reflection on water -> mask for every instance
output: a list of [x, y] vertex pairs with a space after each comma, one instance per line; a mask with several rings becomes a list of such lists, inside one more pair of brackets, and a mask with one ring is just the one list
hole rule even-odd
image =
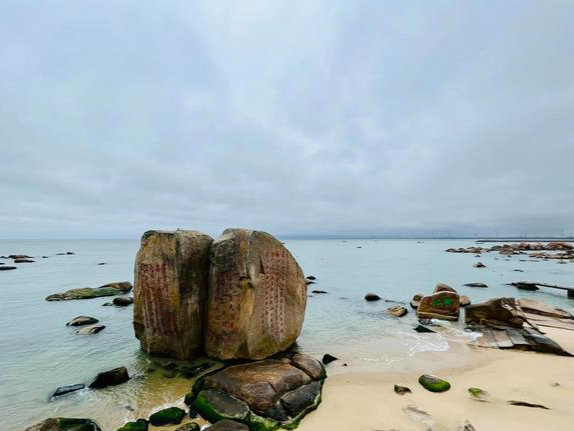
[[[153, 360], [141, 353], [131, 325], [131, 308], [101, 307], [108, 298], [75, 301], [49, 302], [43, 300], [47, 295], [76, 287], [97, 286], [114, 281], [133, 280], [133, 263], [139, 241], [0, 241], [0, 255], [19, 253], [49, 257], [0, 274], [0, 411], [4, 412], [2, 430], [20, 430], [47, 417], [57, 415], [95, 418], [105, 431], [114, 430], [125, 421], [147, 416], [161, 406], [179, 404], [193, 381], [173, 372], [173, 361]], [[461, 324], [442, 323], [436, 334], [419, 334], [411, 329], [417, 324], [413, 312], [401, 319], [386, 316], [385, 309], [398, 302], [406, 305], [414, 294], [431, 292], [438, 281], [448, 283], [476, 302], [498, 296], [535, 297], [574, 312], [574, 301], [566, 299], [564, 292], [545, 290], [534, 292], [519, 291], [503, 284], [513, 281], [533, 280], [566, 285], [572, 284], [574, 264], [559, 265], [553, 261], [531, 262], [518, 255], [508, 259], [496, 254], [484, 254], [480, 259], [488, 268], [478, 269], [471, 267], [477, 259], [470, 255], [443, 253], [446, 248], [471, 246], [471, 241], [365, 240], [288, 240], [286, 245], [296, 257], [307, 275], [315, 275], [318, 279], [315, 287], [329, 293], [310, 297], [304, 327], [298, 343], [302, 351], [320, 357], [327, 352], [342, 359], [329, 366], [330, 373], [371, 370], [398, 372], [464, 364], [466, 348], [463, 343], [472, 337]], [[124, 365], [133, 377], [127, 384], [97, 391], [85, 390], [50, 401], [50, 396], [57, 387], [77, 383], [89, 383], [98, 372]], [[65, 323], [80, 314], [97, 317], [106, 329], [95, 336], [78, 336]], [[389, 301], [367, 302], [362, 298], [366, 292], [374, 292]], [[490, 286], [486, 289], [463, 287], [468, 282], [484, 282]], [[54, 256], [62, 251], [74, 251], [76, 255]]]

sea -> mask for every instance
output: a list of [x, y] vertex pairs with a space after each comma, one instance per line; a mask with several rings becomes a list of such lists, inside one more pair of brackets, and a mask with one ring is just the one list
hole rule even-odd
[[[132, 307], [101, 306], [111, 298], [47, 302], [45, 296], [73, 288], [98, 286], [115, 281], [133, 281], [135, 255], [139, 247], [139, 240], [0, 240], [0, 255], [23, 254], [34, 256], [34, 263], [16, 264], [17, 270], [0, 272], [0, 410], [2, 414], [1, 430], [20, 431], [48, 417], [88, 417], [97, 421], [104, 431], [113, 431], [129, 420], [145, 417], [162, 407], [181, 404], [183, 396], [190, 390], [191, 381], [163, 370], [164, 359], [152, 358], [141, 351], [132, 328]], [[445, 249], [476, 245], [475, 240], [447, 239], [436, 240], [398, 239], [308, 239], [304, 240], [285, 240], [285, 245], [297, 259], [305, 274], [316, 276], [316, 283], [308, 286], [308, 300], [305, 321], [297, 344], [300, 351], [319, 358], [328, 353], [340, 359], [327, 367], [329, 373], [366, 372], [406, 372], [464, 365], [466, 344], [475, 335], [465, 330], [463, 323], [440, 322], [436, 333], [418, 333], [412, 329], [419, 323], [408, 304], [413, 295], [431, 293], [437, 282], [447, 283], [476, 303], [499, 296], [532, 297], [574, 312], [574, 300], [566, 298], [565, 292], [546, 288], [533, 292], [519, 290], [505, 283], [530, 280], [568, 286], [574, 284], [574, 263], [559, 264], [555, 261], [534, 261], [523, 255], [508, 257], [493, 253], [484, 253], [479, 259], [472, 254], [445, 253]], [[91, 382], [97, 373], [120, 366], [127, 367], [132, 378], [125, 384], [100, 390], [86, 389], [53, 399], [52, 394], [60, 386]], [[76, 329], [65, 325], [68, 321], [79, 315], [95, 316], [106, 329], [97, 334], [84, 336], [74, 334]], [[384, 311], [392, 305], [403, 305], [411, 310], [405, 318], [390, 317]], [[384, 299], [375, 302], [364, 301], [364, 294], [374, 292]], [[474, 282], [487, 283], [488, 289], [462, 286]], [[438, 360], [428, 361], [427, 352], [435, 352]], [[480, 259], [487, 267], [479, 269], [472, 266]], [[8, 266], [12, 260], [0, 259]], [[326, 294], [311, 293], [322, 289]]]

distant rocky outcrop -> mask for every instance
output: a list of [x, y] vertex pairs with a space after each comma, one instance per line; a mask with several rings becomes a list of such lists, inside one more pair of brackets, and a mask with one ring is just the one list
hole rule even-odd
[[88, 287], [71, 289], [65, 292], [50, 295], [44, 299], [48, 301], [58, 301], [80, 299], [90, 299], [100, 297], [113, 296], [128, 292], [132, 289], [132, 284], [129, 282], [117, 282], [94, 288]]

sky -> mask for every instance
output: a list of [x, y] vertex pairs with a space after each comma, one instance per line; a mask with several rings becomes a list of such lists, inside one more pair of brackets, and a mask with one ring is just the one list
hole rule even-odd
[[229, 226], [264, 230], [279, 236], [419, 236], [574, 235], [574, 2], [569, 0], [395, 1], [265, 1], [118, 1], [0, 0], [0, 238], [137, 238], [147, 229], [193, 229], [216, 235]]

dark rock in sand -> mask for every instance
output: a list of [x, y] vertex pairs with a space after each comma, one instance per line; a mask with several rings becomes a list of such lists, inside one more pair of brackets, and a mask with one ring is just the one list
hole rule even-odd
[[464, 424], [459, 427], [458, 427], [457, 431], [477, 431], [475, 427], [467, 420]]
[[29, 259], [14, 259], [14, 263], [33, 263], [36, 261]]
[[317, 294], [326, 294], [329, 292], [322, 290], [313, 290], [312, 293]]
[[128, 306], [134, 303], [134, 298], [132, 297], [118, 297], [113, 299], [113, 305], [123, 307]]
[[15, 270], [17, 269], [17, 267], [11, 266], [0, 266], [0, 271], [4, 271]]
[[94, 324], [99, 322], [99, 320], [95, 318], [87, 316], [78, 316], [73, 319], [66, 324], [66, 326], [80, 326], [85, 325]]
[[426, 375], [421, 375], [418, 381], [424, 388], [432, 392], [444, 392], [450, 389], [450, 383], [446, 381], [435, 376], [424, 374]]
[[153, 426], [157, 426], [176, 425], [180, 424], [183, 419], [185, 415], [185, 411], [183, 409], [176, 407], [171, 407], [159, 411], [155, 413], [150, 416], [149, 421]]
[[119, 367], [108, 371], [102, 372], [97, 375], [95, 379], [89, 386], [91, 388], [104, 388], [110, 386], [117, 385], [125, 382], [130, 379], [127, 369], [124, 367]]
[[478, 268], [484, 268], [487, 266], [481, 262], [478, 262], [474, 264], [473, 267]]
[[402, 317], [406, 315], [407, 315], [408, 311], [405, 307], [399, 306], [392, 306], [394, 307], [389, 307], [386, 311], [386, 313], [392, 316], [397, 317]]
[[200, 427], [197, 423], [193, 422], [192, 422], [185, 424], [175, 429], [175, 431], [200, 431]]
[[443, 292], [441, 291], [446, 291], [456, 293], [458, 292], [453, 288], [446, 284], [440, 282], [438, 283], [437, 283], [433, 292], [434, 293]]
[[217, 422], [213, 425], [206, 430], [208, 431], [249, 431], [249, 427], [244, 424], [231, 420], [222, 420]]
[[40, 423], [26, 429], [26, 431], [102, 431], [100, 427], [92, 419], [68, 418], [59, 417], [57, 418], [49, 418]]
[[543, 409], [550, 410], [549, 408], [543, 405], [530, 403], [528, 402], [511, 400], [507, 402], [508, 404], [516, 406], [521, 406], [535, 408], [539, 408]]
[[407, 393], [412, 393], [412, 391], [407, 387], [398, 385], [394, 385], [394, 392], [400, 395], [404, 395]]
[[324, 365], [326, 365], [337, 360], [338, 360], [338, 358], [331, 355], [327, 353], [326, 355], [325, 353], [321, 361]]
[[422, 298], [417, 309], [417, 317], [425, 319], [440, 319], [454, 321], [458, 320], [460, 303], [459, 295], [456, 293], [448, 291], [441, 291]]
[[61, 396], [66, 394], [80, 390], [85, 388], [85, 384], [73, 384], [75, 385], [70, 385], [57, 388], [53, 395], [51, 396], [56, 397]]
[[136, 421], [128, 422], [123, 426], [116, 431], [148, 431], [148, 421], [144, 419], [137, 419]]
[[437, 332], [433, 330], [422, 325], [418, 325], [417, 327], [413, 328], [416, 332], [421, 333], [435, 333]]
[[463, 285], [469, 287], [483, 288], [487, 288], [489, 286], [483, 283], [475, 282], [477, 283], [467, 283]]
[[106, 327], [103, 325], [95, 325], [91, 326], [86, 326], [76, 331], [76, 334], [81, 335], [87, 335], [96, 334], [102, 331]]
[[364, 298], [367, 301], [377, 301], [381, 299], [381, 297], [374, 293], [367, 293]]

